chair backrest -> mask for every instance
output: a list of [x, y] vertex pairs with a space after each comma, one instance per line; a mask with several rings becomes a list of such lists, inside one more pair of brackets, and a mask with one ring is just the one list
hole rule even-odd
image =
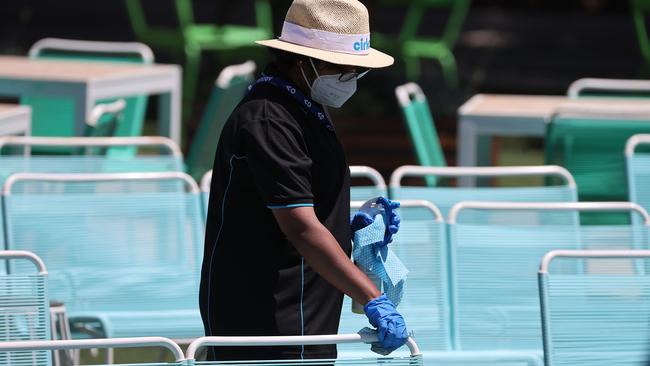
[[[561, 249], [645, 248], [648, 244], [650, 217], [640, 206], [630, 203], [595, 203], [475, 202], [460, 202], [451, 209], [449, 216], [449, 236], [452, 282], [455, 342], [461, 350], [520, 349], [542, 350], [540, 315], [535, 274], [541, 257], [550, 250]], [[583, 211], [600, 212], [615, 212], [626, 215], [634, 214], [642, 217], [644, 225], [578, 225], [578, 213]]]
[[[161, 361], [129, 363], [128, 365], [153, 366], [186, 366], [183, 353], [180, 347], [170, 339], [159, 337], [138, 337], [132, 338], [93, 339], [71, 340], [29, 341], [0, 342], [0, 359], [7, 354], [11, 354], [15, 352], [22, 352], [35, 351], [45, 353], [50, 353], [54, 351], [74, 349], [118, 349], [141, 348], [158, 348], [169, 352], [174, 362], [163, 362]], [[31, 361], [24, 365], [42, 365], [33, 363]], [[109, 363], [109, 365], [124, 365], [117, 363]], [[51, 363], [43, 363], [44, 366], [50, 366]], [[109, 366], [107, 365], [94, 364], [97, 366]], [[12, 366], [17, 364], [10, 363]]]
[[370, 185], [352, 185], [350, 191], [351, 201], [364, 201], [379, 196], [388, 197], [387, 187], [385, 181], [380, 173], [373, 168], [366, 166], [349, 166], [352, 179], [358, 178], [359, 179], [369, 180], [372, 184]]
[[[404, 296], [398, 308], [405, 318], [410, 330], [417, 334], [419, 346], [428, 351], [440, 351], [451, 350], [450, 337], [450, 309], [447, 264], [447, 250], [443, 218], [437, 207], [427, 201], [401, 200], [400, 214], [402, 217], [401, 228], [390, 247], [409, 270], [404, 292]], [[345, 296], [339, 329], [339, 333], [355, 332], [367, 325], [367, 318], [363, 315], [352, 313], [350, 297]], [[339, 346], [340, 352], [346, 353], [360, 348], [348, 346]], [[363, 202], [357, 201], [352, 203], [352, 208], [359, 208]]]
[[[0, 183], [5, 181], [9, 176], [15, 173], [31, 172], [36, 173], [97, 173], [181, 171], [183, 170], [183, 157], [180, 148], [170, 139], [163, 137], [124, 137], [116, 138], [82, 137], [72, 138], [0, 136]], [[131, 156], [104, 155], [106, 149], [121, 147], [133, 148], [137, 155]], [[30, 151], [38, 147], [49, 149], [65, 148], [70, 154], [63, 155], [55, 154], [31, 155]], [[9, 150], [9, 154], [2, 154], [2, 150]]]
[[650, 81], [646, 80], [628, 79], [614, 79], [592, 78], [581, 78], [571, 83], [567, 92], [568, 97], [574, 99], [586, 96], [601, 96], [614, 97], [616, 96], [628, 98], [633, 97], [650, 97]]
[[577, 183], [580, 200], [591, 201], [611, 201], [627, 199], [627, 186], [625, 170], [624, 150], [627, 139], [636, 133], [650, 133], [650, 108], [609, 107], [584, 109], [576, 106], [559, 110], [554, 114], [547, 128], [546, 139], [546, 163], [562, 165], [571, 172]]
[[[391, 176], [390, 183], [390, 193], [392, 199], [424, 199], [430, 201], [440, 208], [446, 218], [451, 207], [458, 202], [470, 200], [499, 201], [543, 201], [550, 202], [557, 201], [566, 202], [577, 201], [577, 197], [575, 183], [570, 173], [561, 167], [555, 166], [488, 167], [438, 167], [402, 166], [395, 170]], [[443, 178], [478, 177], [504, 178], [509, 177], [545, 178], [549, 180], [557, 180], [558, 185], [546, 185], [507, 187], [461, 187], [439, 186], [432, 187], [414, 186], [403, 186], [401, 180], [407, 177], [426, 177], [431, 176], [439, 180]]]
[[[445, 166], [447, 165], [440, 142], [426, 97], [419, 86], [415, 83], [407, 83], [396, 88], [395, 93], [408, 129], [418, 163], [423, 166]], [[431, 180], [426, 182], [430, 185], [435, 184], [435, 181]]]
[[[39, 58], [129, 63], [153, 64], [154, 60], [153, 52], [146, 44], [131, 42], [107, 42], [85, 41], [51, 38], [46, 38], [38, 41], [29, 49], [29, 58]], [[71, 100], [47, 97], [30, 97], [22, 98], [21, 103], [30, 105], [32, 109], [32, 136], [75, 136], [74, 106]], [[123, 96], [126, 104], [123, 114], [123, 119], [112, 135], [117, 136], [139, 136], [142, 132], [147, 106], [147, 96]], [[110, 154], [130, 155], [134, 153], [133, 148], [122, 148], [111, 149]], [[104, 103], [111, 100], [104, 100], [99, 103]]]
[[627, 141], [625, 151], [627, 166], [627, 178], [629, 193], [629, 200], [643, 206], [646, 210], [650, 210], [650, 134], [639, 134], [633, 136]]
[[[188, 175], [178, 172], [158, 173], [58, 174], [20, 173], [11, 176], [4, 184], [4, 205], [6, 216], [8, 248], [34, 251], [47, 262], [49, 268], [51, 298], [65, 303], [69, 314], [111, 311], [140, 311], [149, 312], [182, 309], [198, 309], [198, 289], [204, 232], [203, 220], [198, 186]], [[157, 324], [146, 324], [152, 328], [138, 329], [139, 334], [154, 335]], [[138, 326], [146, 327], [138, 321]]]
[[[365, 344], [369, 349], [369, 343], [377, 342], [377, 332], [368, 331], [351, 334], [292, 336], [261, 336], [239, 337], [204, 337], [194, 340], [189, 346], [186, 352], [186, 359], [190, 364], [194, 364], [199, 349], [206, 347], [220, 347], [246, 346], [253, 347], [276, 346], [325, 345], [334, 344], [338, 345], [349, 344]], [[316, 360], [312, 361], [302, 360], [298, 354], [296, 359], [257, 361], [245, 361], [246, 365], [272, 365], [276, 364], [289, 365], [298, 365], [307, 363], [347, 365], [372, 365], [381, 364], [403, 366], [412, 365], [416, 366], [424, 364], [419, 346], [415, 342], [413, 338], [409, 338], [403, 348], [408, 350], [407, 356], [401, 357], [388, 357], [348, 358], [340, 357], [335, 360]], [[201, 365], [223, 365], [223, 361], [201, 363]]]
[[[646, 365], [649, 359], [650, 329], [650, 318], [647, 313], [650, 306], [650, 275], [644, 268], [650, 268], [650, 250], [559, 250], [550, 252], [544, 256], [539, 272], [539, 283], [543, 325], [545, 364], [549, 366], [572, 365], [614, 366], [621, 365]], [[588, 261], [592, 270], [587, 272], [577, 270]]]
[[217, 147], [223, 127], [232, 112], [241, 100], [253, 79], [256, 65], [252, 60], [241, 64], [228, 66], [222, 70], [215, 83], [211, 94], [200, 121], [189, 152], [187, 161], [188, 173], [198, 180], [205, 171], [212, 168]]
[[[182, 37], [183, 30], [188, 27], [195, 25], [194, 11], [191, 0], [178, 0], [174, 1], [174, 11], [178, 22], [179, 30], [171, 27], [151, 26], [147, 20], [144, 9], [140, 0], [125, 0], [126, 8], [136, 37], [140, 39], [145, 39], [151, 36], [152, 33], [156, 34], [161, 37], [166, 34], [174, 38]], [[265, 30], [268, 34], [272, 34], [272, 13], [269, 0], [255, 0], [254, 4], [255, 8], [255, 15], [256, 27]]]
[[467, 12], [470, 6], [471, 0], [412, 0], [409, 4], [403, 27], [400, 33], [400, 38], [405, 41], [411, 40], [417, 36], [421, 28], [422, 22], [426, 15], [427, 9], [449, 9], [450, 13], [440, 38], [448, 48], [452, 48], [456, 42], [460, 33], [461, 28]]
[[[0, 270], [0, 343], [4, 344], [13, 341], [41, 341], [50, 339], [50, 321], [48, 295], [46, 280], [47, 270], [42, 260], [32, 253], [24, 251], [0, 251], [0, 259], [2, 263]], [[48, 366], [51, 361], [51, 353], [46, 351], [16, 350], [12, 352], [0, 352], [0, 364], [16, 366], [39, 365]], [[18, 272], [8, 272], [9, 265], [5, 263], [10, 261], [13, 263], [20, 262], [25, 270]]]

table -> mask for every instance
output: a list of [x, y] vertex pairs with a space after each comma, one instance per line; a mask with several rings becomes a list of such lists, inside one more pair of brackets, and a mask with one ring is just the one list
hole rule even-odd
[[0, 136], [9, 135], [31, 135], [31, 108], [27, 106], [22, 106], [14, 104], [0, 104]]
[[177, 65], [161, 65], [121, 64], [117, 63], [35, 59], [21, 56], [0, 56], [0, 96], [19, 97], [27, 96], [62, 97], [70, 98], [75, 101], [76, 129], [77, 135], [82, 135], [87, 121], [91, 118], [91, 111], [96, 102], [101, 99], [125, 97], [139, 95], [159, 95], [158, 127], [161, 135], [168, 136], [180, 145], [181, 139], [181, 68]]
[[[499, 136], [544, 137], [547, 123], [556, 111], [563, 108], [601, 109], [605, 107], [620, 108], [648, 108], [650, 104], [647, 100], [615, 98], [590, 98], [570, 99], [566, 96], [506, 95], [484, 94], [477, 94], [461, 106], [458, 111], [457, 156], [459, 166], [468, 166], [491, 165], [491, 137]], [[471, 178], [462, 178], [460, 184], [466, 186], [475, 184], [475, 180]]]

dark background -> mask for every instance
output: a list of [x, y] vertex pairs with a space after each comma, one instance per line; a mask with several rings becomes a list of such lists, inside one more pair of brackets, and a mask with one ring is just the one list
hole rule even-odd
[[[458, 106], [477, 93], [564, 94], [569, 84], [576, 79], [583, 77], [644, 78], [644, 64], [639, 51], [627, 0], [560, 0], [554, 1], [532, 0], [475, 0], [470, 9], [459, 40], [454, 50], [459, 65], [460, 87], [453, 89], [447, 87], [441, 78], [439, 66], [433, 61], [423, 61], [420, 83], [429, 99], [450, 165], [454, 163], [456, 116]], [[386, 176], [399, 165], [415, 162], [411, 148], [393, 93], [394, 87], [407, 81], [399, 63], [390, 69], [373, 71], [361, 81], [357, 95], [340, 110], [334, 112], [336, 125], [348, 153], [350, 163], [375, 166]], [[46, 1], [30, 0], [4, 0], [0, 16], [0, 53], [24, 55], [32, 43], [43, 37], [56, 37], [91, 40], [130, 41], [134, 38], [123, 1], [73, 0]], [[253, 0], [193, 0], [197, 21], [223, 23], [228, 22], [253, 23]], [[188, 143], [214, 79], [223, 65], [246, 60], [250, 55], [205, 54], [202, 65], [201, 84], [197, 100], [193, 107], [189, 130]], [[364, 1], [371, 11], [371, 29], [389, 33], [399, 31], [406, 6], [385, 8], [373, 1]], [[151, 23], [174, 24], [171, 0], [143, 0]], [[447, 14], [433, 12], [427, 15], [425, 34], [435, 34], [441, 30]], [[277, 34], [290, 1], [286, 0], [272, 1]], [[155, 50], [157, 62], [181, 62]], [[265, 52], [261, 50], [255, 54], [259, 64], [264, 63]]]

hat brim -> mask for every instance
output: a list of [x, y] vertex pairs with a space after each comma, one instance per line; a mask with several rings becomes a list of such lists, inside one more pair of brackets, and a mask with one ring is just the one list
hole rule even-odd
[[380, 51], [371, 48], [368, 54], [362, 55], [349, 54], [329, 51], [308, 47], [276, 39], [266, 40], [256, 41], [256, 43], [265, 46], [318, 59], [335, 64], [355, 66], [367, 68], [381, 68], [389, 66], [394, 63], [394, 58]]

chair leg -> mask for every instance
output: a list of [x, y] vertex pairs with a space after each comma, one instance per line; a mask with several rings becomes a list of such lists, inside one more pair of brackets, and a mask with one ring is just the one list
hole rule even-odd
[[415, 81], [419, 80], [420, 76], [420, 60], [418, 57], [403, 55], [403, 60], [405, 67], [405, 71], [407, 79], [411, 81]]
[[201, 49], [188, 45], [185, 46], [185, 64], [183, 86], [183, 119], [186, 123], [191, 115], [198, 80], [201, 57]]
[[448, 86], [453, 88], [457, 88], [459, 83], [457, 66], [455, 58], [452, 52], [448, 50], [438, 59], [441, 65], [443, 75]]

